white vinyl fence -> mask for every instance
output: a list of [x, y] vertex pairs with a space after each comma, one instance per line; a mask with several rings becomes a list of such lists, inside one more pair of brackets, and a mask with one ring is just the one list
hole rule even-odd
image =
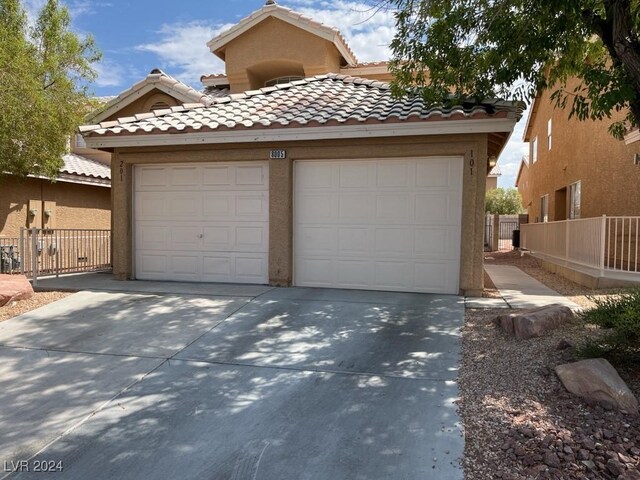
[[620, 272], [640, 277], [640, 248], [639, 239], [640, 217], [604, 217], [569, 220], [553, 222], [526, 224], [521, 225], [521, 246], [538, 256], [563, 263], [576, 265], [598, 270], [601, 276], [605, 276], [608, 272]]

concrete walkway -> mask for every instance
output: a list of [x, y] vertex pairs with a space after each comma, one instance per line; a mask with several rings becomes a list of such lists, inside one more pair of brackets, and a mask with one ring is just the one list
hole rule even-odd
[[541, 307], [553, 304], [558, 304], [567, 306], [573, 310], [580, 310], [581, 307], [555, 291], [549, 288], [520, 269], [514, 266], [492, 265], [484, 265], [486, 271], [504, 299], [508, 303], [511, 308], [520, 309], [527, 309]]

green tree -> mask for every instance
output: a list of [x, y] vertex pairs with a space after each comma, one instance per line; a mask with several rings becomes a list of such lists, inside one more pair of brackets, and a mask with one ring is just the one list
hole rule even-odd
[[57, 0], [48, 0], [40, 12], [33, 25], [29, 25], [25, 11], [19, 0], [0, 0], [0, 105], [2, 109], [0, 116], [0, 172], [21, 176], [32, 174], [56, 178], [62, 163], [62, 155], [67, 151], [67, 140], [82, 121], [90, 102], [88, 95], [88, 84], [96, 78], [92, 65], [100, 56], [91, 37], [81, 38], [70, 30], [70, 17], [67, 9], [59, 4]]
[[498, 188], [487, 191], [485, 199], [485, 212], [488, 213], [505, 215], [508, 214], [518, 214], [523, 212], [522, 201], [521, 196], [517, 189], [513, 188]]
[[[396, 9], [397, 33], [391, 45], [394, 56], [392, 67], [397, 79], [394, 84], [396, 94], [419, 93], [431, 104], [446, 104], [465, 100], [479, 102], [490, 97], [527, 101], [543, 89], [553, 88], [552, 97], [557, 107], [568, 107], [569, 115], [582, 119], [603, 120], [622, 110], [625, 120], [611, 123], [610, 132], [620, 139], [626, 128], [640, 125], [640, 0], [388, 0]], [[571, 76], [581, 79], [580, 87], [567, 89], [566, 82]]]

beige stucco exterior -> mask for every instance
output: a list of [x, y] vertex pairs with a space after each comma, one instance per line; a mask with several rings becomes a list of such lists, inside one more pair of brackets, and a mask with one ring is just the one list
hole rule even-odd
[[225, 46], [224, 55], [226, 71], [232, 93], [262, 88], [268, 80], [284, 76], [293, 76], [308, 77], [329, 72], [339, 72], [341, 57], [335, 46], [331, 42], [276, 18], [269, 17], [230, 42]]
[[269, 150], [273, 148], [287, 149], [287, 160], [270, 160], [269, 171], [270, 219], [269, 280], [272, 285], [291, 285], [293, 272], [293, 164], [296, 160], [321, 159], [333, 160], [340, 159], [384, 158], [440, 156], [464, 156], [463, 192], [460, 291], [470, 295], [478, 295], [483, 287], [483, 243], [484, 199], [486, 182], [487, 148], [487, 134], [470, 135], [443, 135], [439, 136], [292, 142], [278, 144], [220, 145], [177, 147], [117, 148], [112, 166], [113, 212], [113, 234], [115, 239], [113, 257], [114, 276], [119, 279], [135, 278], [134, 263], [132, 191], [135, 165], [160, 163], [236, 161], [263, 161], [269, 158]]
[[[53, 183], [48, 180], [31, 178], [19, 179], [4, 175], [0, 180], [0, 236], [11, 237], [19, 237], [21, 227], [33, 227], [42, 228], [46, 226], [62, 229], [82, 228], [91, 229], [109, 229], [111, 225], [110, 188], [102, 186], [93, 186], [62, 182]], [[52, 214], [48, 224], [43, 224], [42, 212], [44, 208], [44, 201]], [[36, 219], [28, 214], [30, 204], [38, 210]]]
[[[581, 218], [605, 215], [640, 215], [640, 165], [634, 165], [634, 154], [640, 153], [640, 143], [625, 145], [624, 141], [614, 139], [608, 132], [608, 125], [623, 115], [601, 121], [580, 121], [574, 118], [568, 119], [568, 110], [555, 109], [550, 98], [551, 91], [546, 91], [536, 99], [525, 140], [530, 142], [528, 177], [518, 181], [518, 188], [521, 193], [531, 221], [541, 220], [541, 196], [549, 195], [548, 221], [567, 219], [567, 194], [569, 185], [581, 181]], [[552, 123], [552, 135], [551, 150], [548, 146], [547, 131], [549, 118]], [[537, 137], [537, 160], [534, 164], [533, 140]], [[567, 88], [570, 92], [579, 83], [575, 80], [568, 84]]]

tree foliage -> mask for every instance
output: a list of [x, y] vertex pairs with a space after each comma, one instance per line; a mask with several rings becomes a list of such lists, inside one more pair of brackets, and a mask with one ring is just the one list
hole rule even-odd
[[68, 11], [55, 0], [48, 0], [33, 23], [28, 22], [26, 13], [19, 0], [0, 0], [0, 104], [2, 111], [0, 118], [0, 172], [23, 176], [31, 174], [56, 178], [62, 163], [62, 157], [67, 149], [67, 140], [81, 122], [90, 102], [87, 95], [87, 85], [96, 77], [91, 65], [100, 58], [92, 37], [80, 38], [70, 30], [70, 17]]
[[[397, 33], [391, 45], [394, 55], [392, 69], [396, 75], [395, 90], [398, 95], [408, 92], [421, 93], [430, 104], [445, 104], [471, 98], [478, 102], [489, 97], [527, 101], [545, 88], [553, 88], [552, 98], [557, 106], [568, 109], [570, 115], [582, 119], [603, 120], [620, 111], [624, 112], [625, 120], [614, 122], [609, 130], [619, 138], [627, 127], [640, 125], [640, 0], [388, 0], [396, 9]], [[566, 83], [572, 76], [582, 80], [577, 88], [567, 88]]]
[[517, 189], [513, 188], [498, 188], [487, 191], [485, 199], [485, 212], [488, 213], [505, 215], [510, 214], [519, 214], [523, 212], [522, 201], [521, 196]]

